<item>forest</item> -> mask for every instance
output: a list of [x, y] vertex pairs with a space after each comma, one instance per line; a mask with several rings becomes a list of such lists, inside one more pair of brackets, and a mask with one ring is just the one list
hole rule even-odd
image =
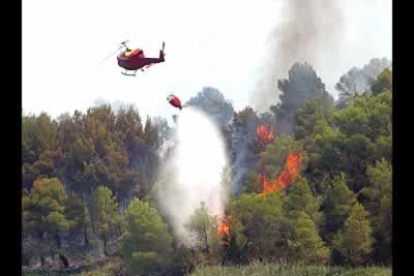
[[390, 60], [374, 58], [361, 68], [353, 67], [341, 77], [335, 87], [340, 96], [336, 101], [309, 63], [296, 63], [290, 68], [286, 79], [278, 80], [278, 88], [281, 92], [279, 103], [263, 114], [248, 106], [238, 112], [217, 88], [205, 87], [184, 105], [197, 107], [213, 119], [221, 131], [230, 160], [230, 174], [222, 182], [231, 193], [225, 208], [225, 217], [216, 219], [202, 201], [185, 227], [197, 238], [192, 247], [180, 243], [175, 234], [170, 219], [158, 203], [164, 199], [157, 196], [157, 190], [169, 180], [161, 183], [158, 172], [165, 164], [165, 159], [173, 153], [173, 146], [166, 146], [175, 129], [162, 117], [142, 117], [135, 106], [114, 107], [109, 104], [94, 105], [84, 113], [78, 111], [52, 118], [45, 112], [38, 115], [22, 114], [22, 264], [25, 271], [62, 271], [78, 273], [89, 267], [107, 265], [109, 275], [187, 275], [202, 267], [247, 265], [259, 263], [349, 267], [391, 266], [392, 260], [392, 71]]

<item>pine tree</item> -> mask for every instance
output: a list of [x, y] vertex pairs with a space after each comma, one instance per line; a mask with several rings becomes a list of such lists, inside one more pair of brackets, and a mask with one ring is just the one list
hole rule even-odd
[[[42, 178], [37, 180], [33, 183], [33, 187], [29, 193], [26, 191], [23, 198], [23, 219], [24, 229], [32, 234], [38, 242], [47, 244], [53, 258], [56, 251], [60, 259], [64, 260], [64, 265], [66, 268], [69, 264], [65, 255], [65, 249], [62, 243], [62, 239], [70, 228], [74, 226], [74, 221], [67, 217], [65, 207], [67, 198], [68, 198], [66, 191], [60, 181], [56, 178]], [[44, 248], [43, 254], [39, 257], [44, 258], [44, 254], [47, 249]]]
[[324, 202], [324, 213], [326, 218], [326, 222], [325, 227], [326, 232], [331, 233], [337, 232], [343, 225], [352, 207], [356, 201], [356, 196], [347, 186], [345, 178], [345, 174], [342, 174], [334, 179], [332, 185], [328, 189], [325, 201]]
[[121, 220], [121, 218], [117, 211], [118, 205], [110, 189], [106, 187], [100, 186], [93, 194], [90, 200], [91, 211], [91, 215], [94, 232], [98, 234], [103, 240], [104, 252], [105, 255], [108, 255], [107, 248], [107, 244], [112, 233], [115, 231]]
[[330, 252], [329, 248], [325, 246], [325, 245], [318, 233], [317, 228], [311, 217], [302, 211], [299, 215], [296, 228], [294, 232], [293, 240], [289, 242], [290, 247], [292, 251], [294, 259], [299, 262], [305, 264], [325, 264], [329, 262]]
[[375, 166], [368, 166], [367, 173], [370, 181], [367, 185], [361, 192], [361, 194], [364, 198], [364, 204], [371, 215], [370, 218], [376, 240], [374, 247], [375, 250], [374, 255], [377, 261], [382, 263], [391, 261], [392, 224], [392, 166], [383, 157], [381, 160], [376, 162]]
[[297, 113], [299, 108], [303, 105], [306, 100], [312, 99], [322, 95], [326, 95], [327, 93], [325, 85], [317, 75], [312, 66], [306, 63], [305, 64], [295, 63], [288, 72], [289, 78], [278, 81], [278, 89], [284, 93], [280, 96], [281, 102], [276, 106], [272, 106], [271, 109], [275, 114], [278, 124], [279, 133], [291, 133], [297, 123]]
[[320, 206], [320, 198], [314, 197], [306, 179], [302, 177], [298, 177], [298, 179], [292, 183], [290, 187], [286, 191], [287, 198], [284, 204], [284, 213], [291, 219], [296, 220], [301, 212], [304, 212], [312, 218], [318, 226], [322, 223], [323, 215], [319, 210]]
[[233, 199], [229, 206], [231, 232], [233, 244], [229, 244], [235, 252], [231, 253], [236, 257], [238, 262], [252, 261], [256, 260], [273, 261], [285, 258], [288, 252], [287, 244], [286, 223], [283, 216], [283, 212], [282, 208], [283, 200], [280, 194], [271, 191], [265, 198], [261, 194], [249, 193], [244, 193], [237, 199]]
[[201, 202], [200, 207], [196, 209], [194, 213], [190, 218], [189, 222], [185, 226], [194, 236], [193, 241], [196, 248], [205, 253], [207, 262], [211, 262], [214, 258], [215, 252], [214, 251], [217, 247], [218, 240], [217, 233], [218, 226], [216, 218], [212, 215], [210, 213], [204, 202]]
[[388, 90], [392, 90], [392, 74], [390, 69], [388, 68], [387, 68], [383, 70], [383, 71], [371, 85], [371, 90], [374, 95]]
[[372, 229], [368, 217], [369, 214], [360, 203], [356, 203], [352, 208], [348, 217], [343, 227], [336, 235], [333, 241], [333, 248], [338, 251], [343, 259], [344, 263], [353, 266], [366, 264], [369, 259], [368, 257], [372, 250], [373, 239], [372, 234]]
[[170, 234], [167, 230], [167, 226], [158, 213], [156, 209], [152, 208], [148, 203], [135, 198], [130, 203], [126, 211], [125, 218], [125, 232], [121, 244], [121, 249], [127, 265], [127, 269], [129, 273], [143, 275], [143, 274], [160, 275], [166, 271], [171, 262], [172, 244], [172, 238]]

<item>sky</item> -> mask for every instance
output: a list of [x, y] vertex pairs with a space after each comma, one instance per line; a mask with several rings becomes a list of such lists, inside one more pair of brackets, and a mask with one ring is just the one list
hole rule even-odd
[[[174, 92], [184, 103], [208, 85], [220, 90], [226, 99], [231, 100], [236, 111], [250, 104], [251, 95], [262, 75], [262, 66], [267, 57], [266, 44], [269, 34], [283, 19], [281, 5], [283, 0], [211, 0], [207, 1], [193, 0], [150, 0], [85, 1], [77, 0], [22, 0], [22, 106], [24, 114], [38, 114], [43, 111], [54, 117], [67, 112], [71, 114], [76, 110], [85, 111], [94, 104], [96, 99], [103, 99], [112, 102], [118, 100], [135, 105], [143, 116], [160, 116], [168, 118], [179, 112], [168, 104], [166, 97]], [[333, 87], [342, 75], [354, 66], [361, 67], [371, 59], [386, 57], [392, 60], [392, 0], [335, 0], [340, 2], [343, 15], [343, 25], [340, 46], [333, 52], [327, 52], [323, 64], [315, 68], [330, 93], [336, 96], [337, 92]], [[147, 57], [158, 57], [162, 41], [166, 43], [164, 63], [154, 65], [145, 72], [137, 72], [136, 77], [127, 77], [121, 74], [122, 70], [117, 64], [116, 55], [101, 63], [105, 58], [116, 50], [120, 42], [128, 39], [130, 48], [137, 47], [143, 49]]]

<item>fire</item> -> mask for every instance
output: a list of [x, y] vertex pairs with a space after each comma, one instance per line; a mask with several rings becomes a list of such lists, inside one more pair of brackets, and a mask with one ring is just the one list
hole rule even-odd
[[256, 144], [259, 150], [259, 151], [263, 151], [268, 143], [270, 143], [274, 138], [273, 132], [272, 128], [265, 128], [267, 127], [263, 124], [260, 124], [256, 131]]
[[230, 226], [227, 222], [223, 221], [219, 224], [218, 232], [220, 236], [224, 236], [230, 233]]
[[231, 238], [230, 234], [231, 226], [228, 222], [228, 218], [219, 218], [218, 221], [218, 234], [220, 238], [222, 238], [223, 243], [224, 245], [228, 245], [230, 242]]
[[292, 177], [293, 179], [297, 177], [299, 168], [300, 168], [301, 164], [301, 158], [300, 154], [296, 153], [293, 153], [289, 154], [286, 160], [287, 169], [289, 173]]
[[264, 175], [261, 176], [261, 180], [263, 185], [262, 195], [266, 195], [272, 191], [278, 192], [282, 189], [286, 188], [289, 184], [297, 178], [298, 174], [301, 164], [301, 158], [300, 154], [296, 153], [290, 153], [286, 159], [286, 169], [279, 175], [274, 183], [270, 182]]
[[278, 181], [272, 182], [267, 179], [266, 176], [262, 175], [261, 176], [261, 181], [263, 185], [263, 190], [262, 194], [265, 195], [266, 195], [272, 191], [276, 191], [275, 192], [279, 191], [281, 187], [279, 186]]

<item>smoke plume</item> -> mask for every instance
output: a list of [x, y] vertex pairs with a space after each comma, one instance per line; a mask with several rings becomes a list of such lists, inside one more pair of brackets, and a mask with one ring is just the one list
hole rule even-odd
[[204, 87], [197, 95], [186, 102], [184, 106], [192, 106], [196, 107], [200, 109], [206, 113], [217, 123], [221, 126], [224, 126], [228, 124], [232, 117], [233, 111], [233, 107], [230, 101], [226, 100], [223, 95], [219, 90], [212, 87]]
[[289, 69], [295, 62], [307, 62], [318, 68], [322, 65], [328, 63], [327, 59], [331, 59], [333, 54], [338, 47], [339, 39], [342, 33], [342, 13], [338, 1], [326, 0], [305, 1], [303, 0], [284, 0], [282, 8], [279, 14], [283, 17], [282, 22], [270, 33], [267, 47], [268, 57], [264, 69], [263, 76], [251, 98], [252, 104], [258, 111], [266, 111], [271, 105], [275, 105], [279, 100], [280, 91], [277, 90], [277, 81], [286, 76]]
[[205, 202], [206, 206], [212, 215], [223, 216], [227, 194], [223, 182], [223, 175], [228, 162], [224, 143], [220, 133], [213, 121], [204, 113], [193, 107], [186, 107], [181, 112], [177, 120], [177, 126], [175, 134], [176, 143], [172, 153], [167, 161], [161, 174], [163, 179], [161, 187], [158, 197], [160, 206], [169, 218], [177, 235], [184, 244], [191, 245], [190, 235], [187, 231], [184, 226], [196, 209], [200, 207], [201, 202]]

